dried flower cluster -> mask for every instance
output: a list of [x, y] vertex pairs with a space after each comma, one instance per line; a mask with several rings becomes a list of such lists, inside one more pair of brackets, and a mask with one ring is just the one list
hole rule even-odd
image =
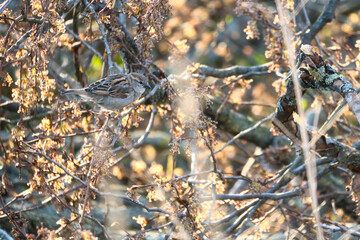
[[154, 43], [160, 41], [163, 36], [163, 23], [166, 18], [171, 14], [171, 6], [168, 1], [160, 0], [151, 0], [147, 1], [137, 0], [132, 0], [125, 3], [123, 11], [131, 17], [132, 16], [136, 18], [138, 22], [136, 29], [136, 35], [135, 40], [138, 46], [140, 51], [145, 59], [152, 59], [151, 51], [154, 46]]
[[[341, 238], [342, 232], [359, 238], [360, 232], [350, 226], [358, 225], [360, 154], [358, 144], [360, 105], [357, 93], [360, 63], [360, 43], [355, 33], [360, 30], [359, 15], [352, 9], [338, 8], [338, 20], [334, 20], [337, 0], [329, 0], [320, 13], [313, 1], [276, 0], [272, 2], [251, 0], [196, 1], [140, 0], [116, 1], [6, 0], [0, 7], [0, 170], [2, 178], [0, 185], [0, 226], [16, 239], [166, 239], [244, 239], [248, 237], [259, 239]], [[90, 101], [62, 96], [58, 93], [65, 88], [84, 88], [96, 80], [119, 73], [138, 72], [148, 78], [151, 88], [139, 99], [123, 109], [104, 111]], [[313, 164], [313, 175], [308, 175], [309, 163]]]

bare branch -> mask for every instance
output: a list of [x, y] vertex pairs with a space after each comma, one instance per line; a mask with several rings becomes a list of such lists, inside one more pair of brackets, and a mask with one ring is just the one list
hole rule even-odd
[[107, 54], [108, 63], [109, 69], [109, 75], [113, 75], [114, 73], [113, 67], [114, 67], [112, 60], [112, 53], [111, 51], [107, 40], [105, 31], [101, 23], [100, 23], [97, 15], [92, 4], [93, 3], [89, 4], [87, 0], [84, 0], [84, 2], [89, 8], [93, 16], [99, 27], [101, 33], [103, 37], [103, 39], [105, 46]]
[[269, 67], [272, 63], [266, 63], [266, 64], [255, 66], [248, 67], [240, 66], [235, 66], [223, 69], [220, 69], [212, 68], [208, 66], [204, 65], [200, 65], [198, 69], [197, 70], [198, 73], [207, 76], [211, 76], [221, 78], [237, 75], [247, 74], [247, 76], [250, 76], [251, 74], [255, 75], [259, 72], [263, 72], [268, 71]]
[[339, 1], [340, 0], [329, 0], [328, 4], [325, 6], [323, 11], [316, 21], [312, 26], [308, 32], [304, 34], [301, 38], [301, 44], [309, 44], [311, 41], [316, 35], [327, 23], [332, 21], [335, 17], [335, 12], [336, 6]]
[[0, 8], [0, 14], [4, 11], [7, 6], [13, 1], [11, 0], [7, 0], [4, 2], [3, 3]]

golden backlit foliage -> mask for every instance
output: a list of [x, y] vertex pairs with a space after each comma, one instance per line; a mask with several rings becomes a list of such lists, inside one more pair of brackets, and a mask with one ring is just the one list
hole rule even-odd
[[[291, 0], [272, 1], [240, 0], [189, 1], [181, 0], [76, 1], [38, 0], [22, 1], [4, 1], [0, 14], [0, 157], [2, 180], [0, 186], [0, 226], [16, 239], [145, 239], [150, 236], [154, 239], [246, 239], [316, 238], [316, 222], [313, 215], [304, 162], [295, 162], [303, 153], [300, 145], [293, 139], [289, 139], [270, 123], [272, 113], [281, 108], [277, 103], [288, 89], [291, 48], [296, 54], [323, 9], [331, 8], [330, 3], [306, 2], [299, 4]], [[339, 146], [339, 154], [324, 156], [312, 149], [318, 165], [319, 178], [317, 192], [325, 237], [335, 238], [358, 224], [359, 200], [357, 158], [353, 164], [341, 165], [341, 157], [349, 152], [358, 153], [359, 127], [353, 112], [345, 111], [325, 134]], [[359, 8], [341, 5], [335, 12], [336, 18], [319, 29], [307, 43], [319, 54], [357, 88], [360, 65]], [[82, 88], [111, 73], [138, 71], [147, 77], [152, 88], [145, 92], [142, 99], [124, 108], [108, 112], [89, 101], [61, 96], [61, 89]], [[306, 128], [316, 132], [342, 100], [339, 94], [316, 89], [303, 89], [302, 105], [307, 119]], [[293, 34], [290, 47], [285, 44], [279, 7], [285, 17], [287, 30]], [[299, 122], [301, 118], [296, 113], [287, 120]], [[353, 228], [351, 234], [359, 236], [359, 229]]]

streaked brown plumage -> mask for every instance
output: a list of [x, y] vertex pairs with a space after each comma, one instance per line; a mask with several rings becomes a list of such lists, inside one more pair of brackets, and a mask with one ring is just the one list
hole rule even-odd
[[61, 91], [61, 95], [77, 95], [81, 97], [86, 100], [90, 100], [94, 102], [104, 108], [108, 110], [118, 110], [132, 103], [142, 96], [141, 95], [145, 92], [145, 87], [149, 87], [148, 80], [144, 75], [137, 73], [130, 73], [128, 74], [121, 74], [111, 75], [103, 79], [97, 81], [93, 83], [86, 88], [80, 89], [73, 89]]

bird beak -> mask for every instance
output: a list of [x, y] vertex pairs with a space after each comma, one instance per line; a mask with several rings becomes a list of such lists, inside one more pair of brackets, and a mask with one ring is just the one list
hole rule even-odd
[[151, 85], [147, 82], [145, 85], [146, 88], [151, 89]]

